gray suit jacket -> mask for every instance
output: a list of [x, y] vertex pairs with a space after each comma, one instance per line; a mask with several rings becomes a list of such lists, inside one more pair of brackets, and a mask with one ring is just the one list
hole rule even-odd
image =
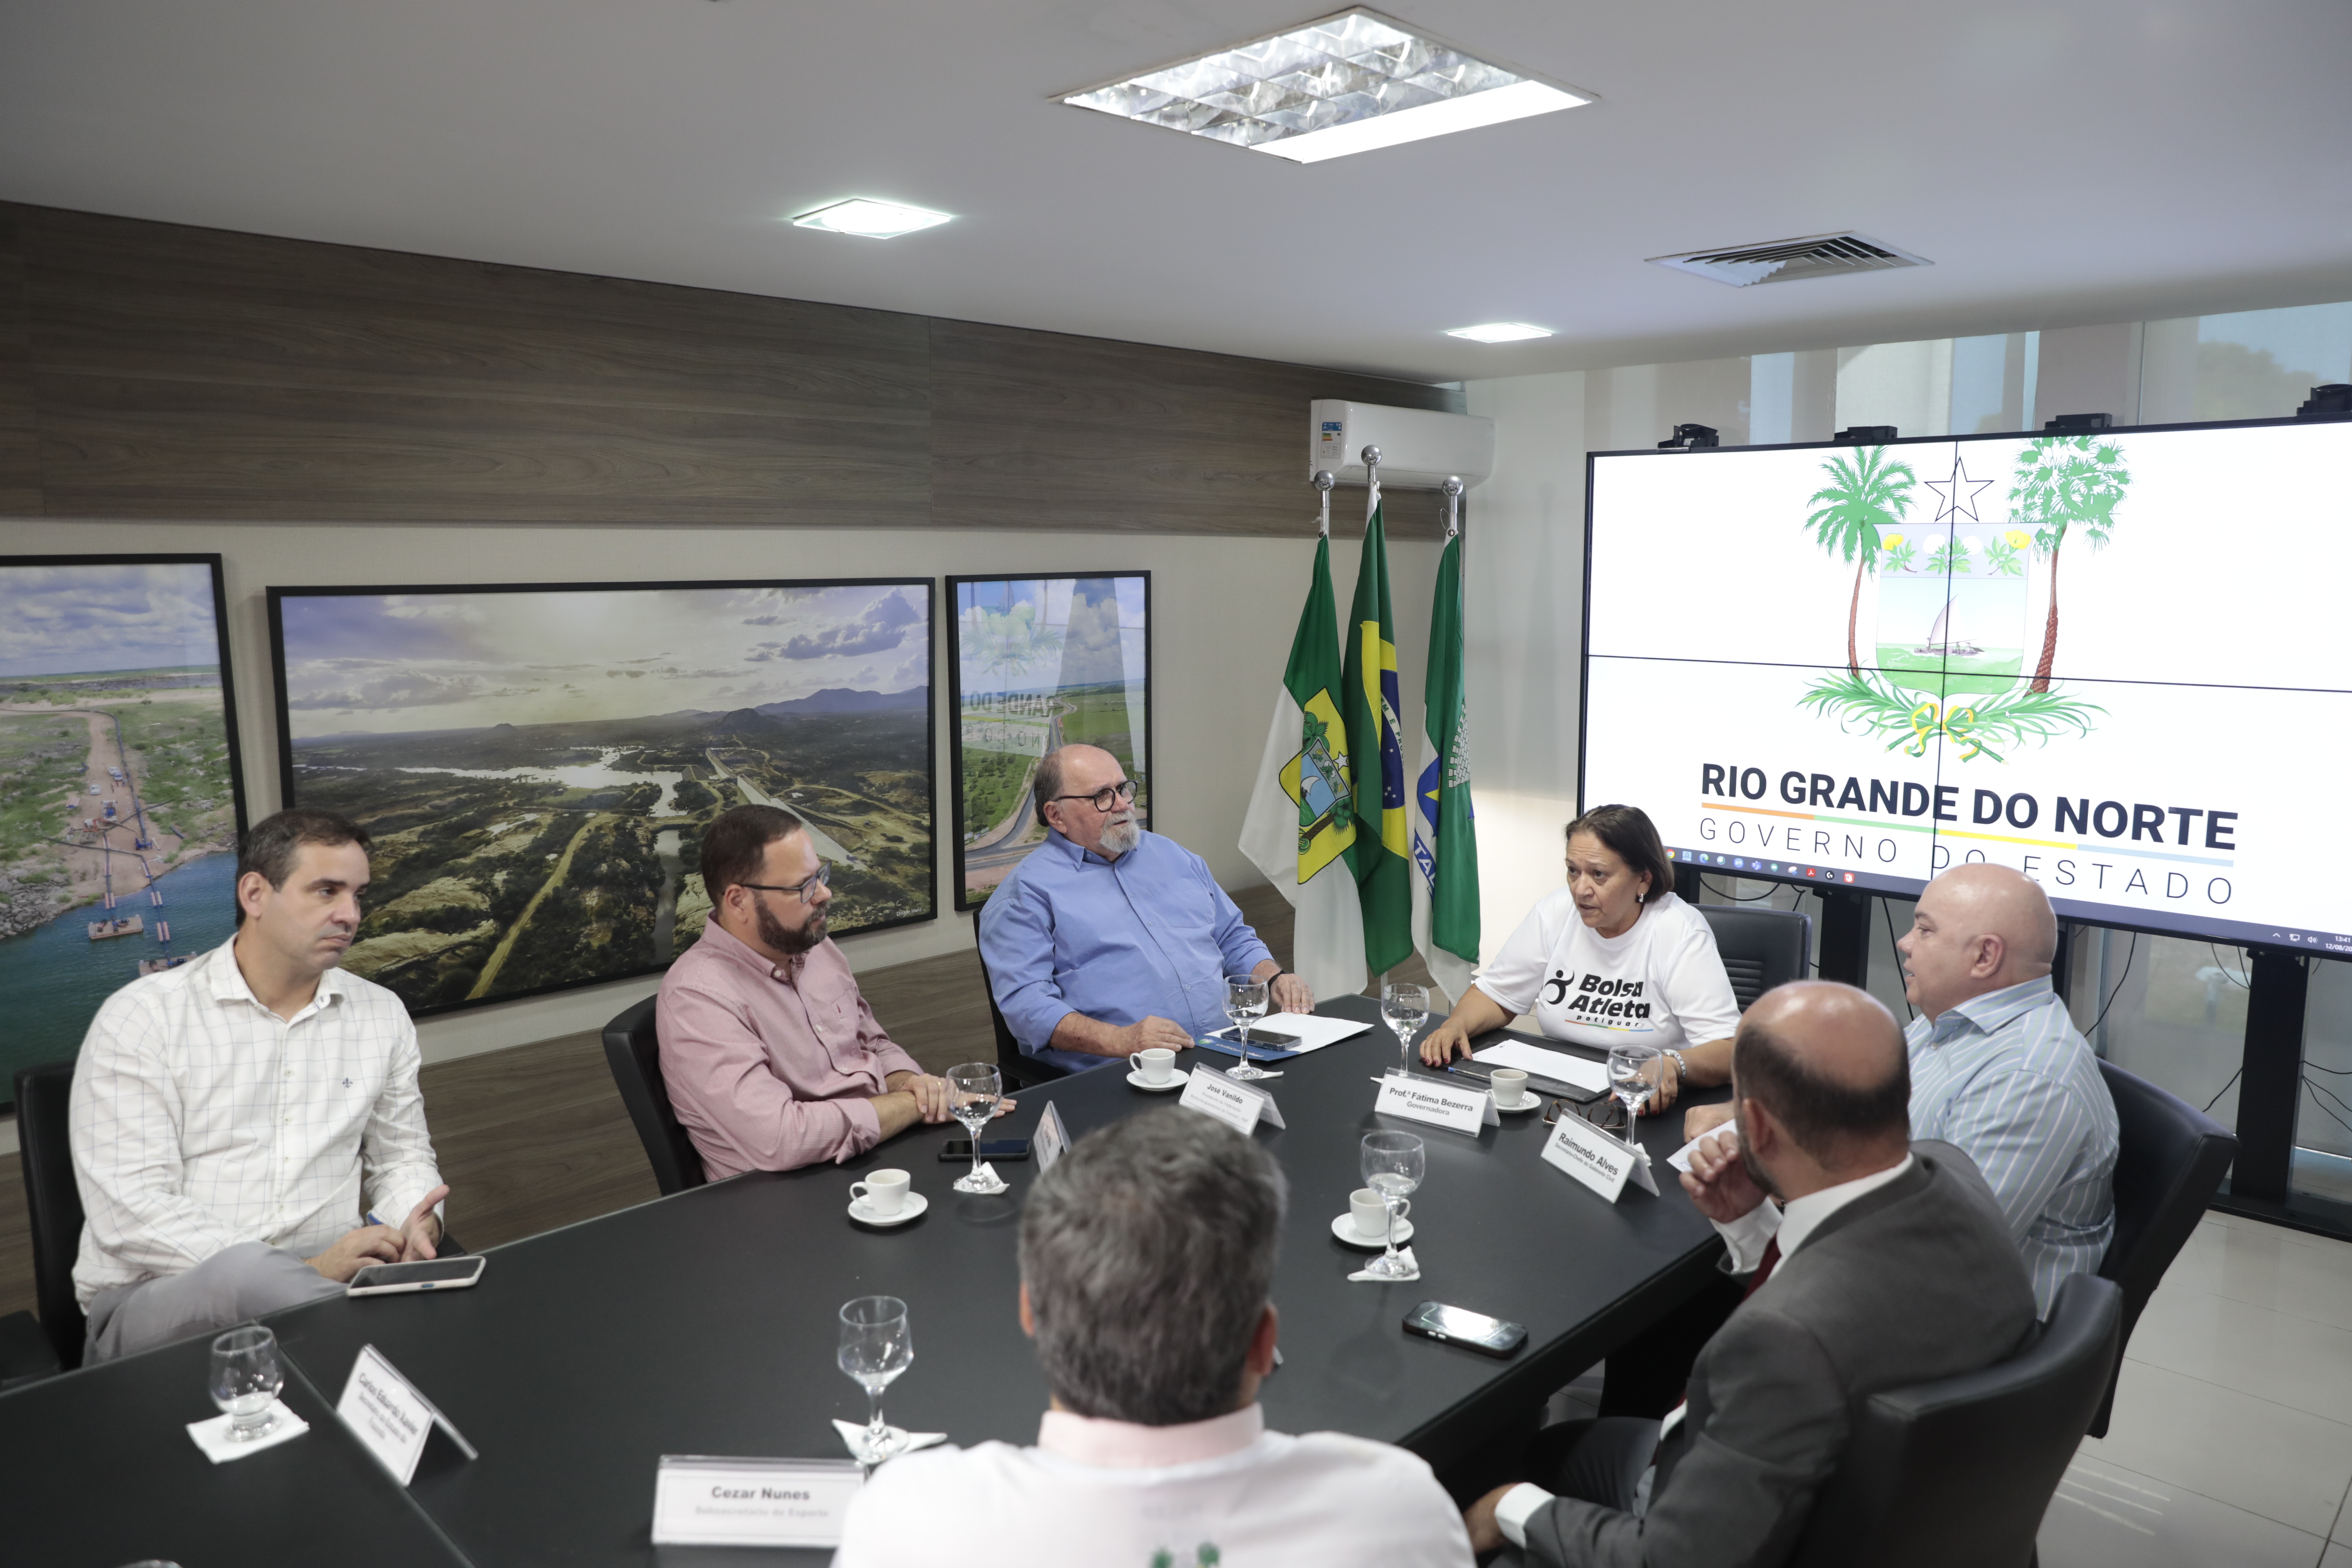
[[1646, 1518], [1577, 1500], [1558, 1498], [1528, 1521], [1526, 1561], [1534, 1564], [1727, 1568], [1783, 1563], [1801, 1537], [1816, 1495], [1842, 1461], [1859, 1402], [1877, 1392], [1979, 1370], [2005, 1359], [2022, 1343], [2036, 1321], [2031, 1283], [2003, 1215], [1973, 1163], [1948, 1143], [1915, 1142], [1915, 1165], [1901, 1177], [1837, 1210], [1745, 1301], [1698, 1354], [1688, 1388], [1688, 1414], [1661, 1452]]

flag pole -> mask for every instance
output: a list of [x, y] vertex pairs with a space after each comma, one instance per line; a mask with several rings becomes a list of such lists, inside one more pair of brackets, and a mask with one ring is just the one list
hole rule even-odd
[[1367, 525], [1380, 506], [1380, 493], [1378, 468], [1382, 459], [1381, 448], [1373, 445], [1367, 445], [1361, 450], [1360, 456], [1367, 468], [1368, 500], [1365, 517]]
[[1330, 495], [1337, 483], [1336, 476], [1328, 470], [1318, 470], [1313, 475], [1312, 484], [1319, 491], [1320, 510], [1319, 533], [1323, 538], [1328, 539], [1330, 526]]

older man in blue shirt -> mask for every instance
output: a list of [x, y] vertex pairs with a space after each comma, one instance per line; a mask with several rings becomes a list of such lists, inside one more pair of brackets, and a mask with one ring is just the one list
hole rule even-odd
[[1197, 855], [1137, 824], [1132, 786], [1117, 757], [1099, 748], [1074, 743], [1044, 757], [1033, 780], [1033, 799], [1048, 837], [992, 892], [980, 913], [981, 947], [998, 1006], [1026, 1055], [1067, 1071], [1084, 1070], [1152, 1047], [1184, 1049], [1201, 1034], [1226, 1026], [1223, 978], [1239, 973], [1271, 982], [1274, 1010], [1311, 1011], [1313, 993], [1297, 976], [1283, 972]]

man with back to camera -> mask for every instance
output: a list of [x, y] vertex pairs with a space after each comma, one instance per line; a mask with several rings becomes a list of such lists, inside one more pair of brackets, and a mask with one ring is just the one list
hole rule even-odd
[[1465, 1516], [1475, 1549], [1518, 1545], [1529, 1564], [1769, 1565], [1785, 1562], [1800, 1540], [1816, 1495], [1840, 1466], [1851, 1436], [1853, 1411], [1868, 1394], [1987, 1368], [2013, 1353], [2032, 1330], [2036, 1312], [2027, 1274], [1993, 1195], [1965, 1154], [1948, 1144], [1909, 1141], [1911, 1082], [1903, 1033], [1880, 1002], [1852, 986], [1813, 980], [1777, 987], [1749, 1008], [1734, 1037], [1733, 1097], [1742, 1137], [1718, 1134], [1695, 1149], [1684, 1185], [1727, 1243], [1727, 1271], [1748, 1278], [1748, 1296], [1697, 1355], [1685, 1402], [1662, 1422], [1612, 1416], [1560, 1424], [1538, 1436], [1523, 1468], [1536, 1482], [1494, 1489]]
[[[2114, 1233], [2113, 1178], [2119, 1147], [2118, 1118], [2093, 1054], [2050, 982], [2058, 933], [2055, 915], [2041, 886], [2011, 868], [1981, 863], [1953, 868], [1930, 882], [1918, 901], [1912, 930], [1899, 941], [1909, 1000], [1919, 1013], [1906, 1032], [1913, 1085], [1910, 1115], [1914, 1137], [1948, 1142], [1967, 1152], [1993, 1190], [2031, 1273], [2039, 1313], [2046, 1316], [2066, 1275], [2098, 1269]], [[1721, 1121], [1719, 1107], [1685, 1119], [1691, 1134]]]
[[744, 804], [725, 812], [703, 832], [699, 864], [712, 908], [700, 939], [672, 964], [659, 989], [656, 1021], [664, 1080], [673, 1107], [714, 1181], [751, 1170], [790, 1170], [828, 1160], [839, 1164], [912, 1125], [950, 1121], [946, 1086], [887, 1037], [863, 997], [843, 953], [827, 936], [828, 872], [800, 817], [777, 806]]
[[1031, 784], [1034, 810], [1049, 835], [989, 897], [980, 912], [980, 942], [995, 1001], [1024, 1054], [1068, 1071], [1083, 1070], [1153, 1047], [1184, 1050], [1201, 1035], [1227, 1027], [1223, 979], [1238, 973], [1270, 982], [1270, 1010], [1306, 1013], [1314, 1007], [1312, 988], [1277, 964], [1200, 857], [1136, 822], [1133, 784], [1116, 756], [1092, 745], [1069, 744], [1042, 758]]
[[1089, 1133], [1031, 1185], [1021, 1224], [1019, 1313], [1052, 1397], [1034, 1448], [1001, 1442], [911, 1452], [883, 1466], [851, 1503], [835, 1568], [926, 1568], [940, 1563], [1045, 1568], [1160, 1563], [1402, 1568], [1472, 1563], [1462, 1522], [1424, 1460], [1391, 1446], [1328, 1431], [1298, 1436], [1266, 1431], [1256, 1392], [1274, 1366], [1278, 1315], [1269, 1299], [1287, 1191], [1280, 1167], [1256, 1142], [1192, 1111], [1169, 1106]]
[[[235, 936], [191, 963], [131, 981], [100, 1006], [83, 1044], [71, 1092], [68, 1135], [86, 1220], [73, 1279], [88, 1319], [88, 1360], [109, 1360], [341, 1291], [365, 1265], [435, 1257], [445, 1196], [425, 1120], [415, 1027], [395, 994], [338, 968], [358, 929], [369, 875], [367, 834], [353, 822], [329, 812], [293, 808], [265, 818], [247, 834], [239, 853]], [[371, 1215], [403, 1215], [397, 1227], [373, 1222]]]

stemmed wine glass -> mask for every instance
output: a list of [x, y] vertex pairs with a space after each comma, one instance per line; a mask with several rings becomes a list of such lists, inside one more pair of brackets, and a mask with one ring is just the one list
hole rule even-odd
[[1643, 1108], [1655, 1092], [1661, 1074], [1662, 1052], [1656, 1047], [1634, 1044], [1612, 1047], [1606, 1070], [1612, 1091], [1627, 1110], [1626, 1142], [1633, 1142], [1635, 1122]]
[[1395, 1240], [1395, 1226], [1401, 1205], [1422, 1183], [1425, 1171], [1424, 1142], [1416, 1135], [1392, 1131], [1376, 1131], [1364, 1134], [1361, 1144], [1360, 1171], [1367, 1185], [1381, 1195], [1388, 1217], [1388, 1241], [1385, 1254], [1367, 1266], [1366, 1273], [1402, 1281], [1419, 1278], [1418, 1267], [1401, 1258]]
[[1249, 1054], [1250, 1024], [1265, 1014], [1269, 1005], [1268, 984], [1245, 975], [1225, 976], [1224, 1012], [1234, 1026], [1237, 1046], [1242, 1060], [1226, 1075], [1235, 1079], [1255, 1079], [1277, 1076], [1257, 1067]]
[[1003, 1096], [1000, 1069], [992, 1064], [971, 1063], [952, 1068], [946, 1077], [950, 1113], [966, 1130], [972, 1142], [972, 1170], [952, 1184], [955, 1191], [973, 1194], [992, 1194], [1003, 1192], [1007, 1184], [980, 1160], [980, 1134], [993, 1117]]
[[226, 1439], [237, 1443], [253, 1442], [274, 1432], [279, 1424], [274, 1406], [284, 1382], [274, 1331], [265, 1327], [247, 1326], [218, 1335], [211, 1344], [211, 1395], [218, 1407], [232, 1417]]
[[1425, 988], [1416, 984], [1391, 982], [1383, 987], [1382, 1014], [1389, 1026], [1398, 1036], [1400, 1042], [1400, 1061], [1396, 1076], [1409, 1075], [1412, 1039], [1428, 1016], [1428, 996]]
[[871, 1419], [855, 1441], [856, 1458], [864, 1465], [874, 1466], [894, 1456], [905, 1445], [907, 1435], [886, 1425], [881, 1405], [882, 1392], [911, 1364], [912, 1353], [907, 1306], [902, 1300], [887, 1295], [855, 1299], [841, 1307], [838, 1362], [842, 1371], [867, 1391]]

